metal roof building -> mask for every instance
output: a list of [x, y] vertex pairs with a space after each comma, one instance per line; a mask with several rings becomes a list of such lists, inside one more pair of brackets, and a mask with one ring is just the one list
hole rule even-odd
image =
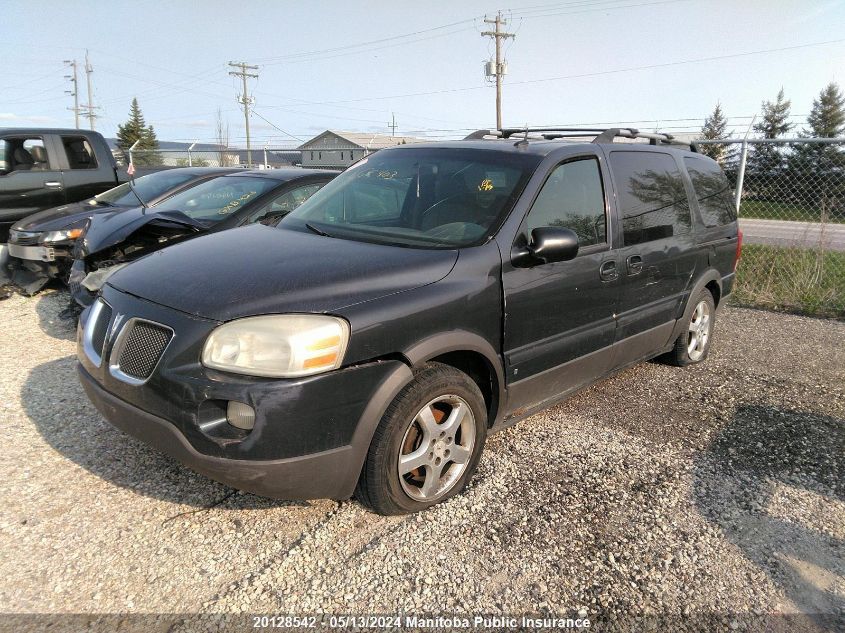
[[383, 134], [327, 130], [296, 148], [302, 152], [302, 166], [314, 168], [346, 168], [357, 160], [368, 154], [384, 148], [403, 144], [420, 142], [424, 140], [415, 137], [393, 136]]

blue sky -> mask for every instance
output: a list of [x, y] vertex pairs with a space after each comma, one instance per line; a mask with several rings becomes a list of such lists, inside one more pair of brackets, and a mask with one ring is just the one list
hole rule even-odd
[[[845, 85], [845, 0], [514, 0], [510, 6], [470, 1], [381, 2], [185, 1], [2, 2], [4, 61], [0, 74], [0, 126], [74, 125], [63, 59], [83, 60], [87, 44], [93, 68], [94, 102], [101, 107], [97, 129], [110, 136], [126, 118], [131, 98], [137, 95], [143, 112], [162, 140], [212, 141], [218, 107], [229, 124], [232, 144], [243, 144], [243, 117], [235, 100], [240, 88], [226, 65], [231, 59], [259, 65], [260, 79], [250, 82], [256, 101], [252, 127], [255, 145], [288, 146], [328, 129], [390, 132], [386, 124], [394, 112], [400, 134], [458, 138], [467, 130], [495, 126], [494, 90], [483, 77], [482, 64], [492, 55], [492, 43], [479, 32], [489, 27], [480, 18], [502, 9], [516, 38], [505, 45], [509, 69], [504, 88], [504, 125], [591, 124], [622, 122], [677, 132], [696, 129], [719, 100], [735, 130], [744, 130], [764, 99], [773, 99], [782, 85], [800, 124], [818, 93], [831, 80]], [[85, 100], [84, 75], [80, 75], [80, 96]]]

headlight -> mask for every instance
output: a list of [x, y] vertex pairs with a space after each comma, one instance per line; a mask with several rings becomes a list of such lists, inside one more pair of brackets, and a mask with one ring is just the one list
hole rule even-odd
[[202, 362], [205, 367], [242, 374], [267, 377], [299, 377], [325, 372], [338, 368], [342, 363], [349, 338], [349, 324], [341, 318], [324, 315], [292, 314], [249, 317], [233, 321], [216, 328], [208, 338], [203, 349]]
[[81, 237], [84, 233], [90, 220], [76, 223], [62, 230], [46, 232], [41, 239], [41, 243], [55, 243], [67, 241], [74, 241]]

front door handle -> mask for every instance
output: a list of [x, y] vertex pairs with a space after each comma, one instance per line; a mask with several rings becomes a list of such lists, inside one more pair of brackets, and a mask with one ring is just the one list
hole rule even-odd
[[627, 267], [628, 275], [631, 276], [637, 275], [641, 273], [643, 269], [643, 261], [641, 256], [637, 255], [632, 255], [627, 258]]
[[43, 183], [45, 187], [53, 189], [58, 189], [62, 188], [62, 183], [59, 181], [47, 181]]
[[606, 260], [601, 264], [600, 271], [600, 277], [602, 281], [613, 281], [618, 279], [618, 274], [615, 260]]

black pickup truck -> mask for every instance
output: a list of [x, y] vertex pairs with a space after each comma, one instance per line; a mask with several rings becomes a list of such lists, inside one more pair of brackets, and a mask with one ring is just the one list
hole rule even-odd
[[7, 242], [9, 229], [14, 222], [36, 212], [63, 204], [84, 200], [113, 187], [127, 179], [125, 172], [119, 170], [111, 151], [102, 135], [90, 130], [31, 128], [0, 128], [0, 243]]

